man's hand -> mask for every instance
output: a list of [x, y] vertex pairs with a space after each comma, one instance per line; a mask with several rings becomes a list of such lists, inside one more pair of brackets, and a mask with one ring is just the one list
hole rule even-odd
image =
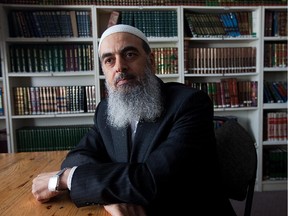
[[[48, 185], [50, 177], [54, 176], [58, 171], [54, 171], [56, 172], [42, 173], [37, 176], [37, 177], [33, 179], [32, 186], [32, 193], [36, 200], [42, 203], [44, 203], [50, 200], [51, 198], [56, 196], [62, 192], [54, 191], [49, 191], [48, 189]], [[64, 190], [67, 189], [67, 178], [70, 171], [70, 169], [67, 169], [62, 176], [60, 176], [59, 186], [60, 190]]]
[[116, 204], [104, 205], [105, 210], [111, 214], [113, 216], [146, 216], [146, 215], [145, 211], [143, 207], [139, 205], [130, 204], [122, 203], [118, 203], [120, 204]]

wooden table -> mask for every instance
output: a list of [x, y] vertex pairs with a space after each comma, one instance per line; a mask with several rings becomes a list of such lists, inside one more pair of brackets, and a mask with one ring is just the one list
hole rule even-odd
[[46, 203], [42, 204], [35, 200], [31, 192], [32, 185], [32, 181], [39, 173], [59, 170], [62, 161], [67, 153], [67, 151], [51, 151], [49, 152], [26, 152], [9, 154], [9, 153], [0, 154], [0, 215], [7, 216], [47, 216], [45, 215], [54, 216], [75, 216], [73, 215], [82, 216], [110, 216], [110, 214], [106, 212], [104, 208], [100, 206], [92, 206], [77, 208], [73, 202], [70, 199], [67, 193], [53, 199]]

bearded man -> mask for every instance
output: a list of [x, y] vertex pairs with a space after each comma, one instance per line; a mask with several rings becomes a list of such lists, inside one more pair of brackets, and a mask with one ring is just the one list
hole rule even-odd
[[222, 186], [220, 182], [213, 122], [213, 105], [209, 97], [205, 92], [194, 89], [179, 83], [165, 83], [155, 75], [155, 60], [147, 39], [143, 33], [135, 27], [120, 24], [108, 28], [101, 36], [98, 47], [99, 58], [105, 77], [107, 92], [107, 98], [101, 101], [96, 108], [93, 128], [86, 134], [75, 148], [69, 152], [61, 166], [62, 170], [57, 174], [59, 182], [56, 188], [54, 182], [56, 172], [39, 174], [33, 181], [32, 193], [39, 202], [45, 202], [67, 189], [73, 202], [79, 207], [90, 205], [102, 205], [112, 216], [139, 216], [146, 215], [150, 216], [201, 215], [235, 215], [229, 200], [221, 190]]

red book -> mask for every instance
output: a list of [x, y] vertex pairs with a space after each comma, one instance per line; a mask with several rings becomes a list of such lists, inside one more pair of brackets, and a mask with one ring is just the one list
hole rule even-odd
[[117, 24], [120, 16], [120, 12], [116, 11], [112, 11], [110, 15], [110, 17], [108, 21], [107, 28], [111, 27], [112, 26]]

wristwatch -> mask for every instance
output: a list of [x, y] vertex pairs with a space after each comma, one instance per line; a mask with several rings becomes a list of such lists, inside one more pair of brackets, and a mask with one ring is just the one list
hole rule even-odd
[[51, 177], [50, 178], [48, 184], [48, 189], [49, 191], [53, 191], [55, 192], [59, 191], [58, 189], [60, 180], [60, 176], [68, 169], [66, 168], [64, 168], [61, 170], [53, 176]]

